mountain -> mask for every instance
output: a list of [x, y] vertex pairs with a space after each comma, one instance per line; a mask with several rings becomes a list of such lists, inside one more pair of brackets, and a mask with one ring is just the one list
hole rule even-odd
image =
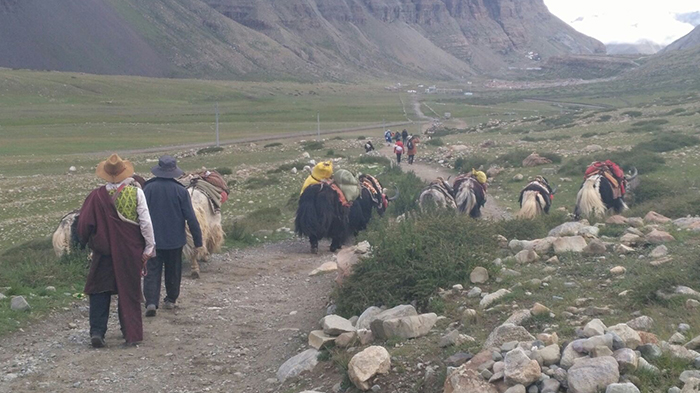
[[605, 53], [605, 47], [599, 42], [578, 32], [551, 14], [541, 0], [72, 0], [0, 0], [0, 67], [77, 71], [102, 74], [122, 74], [163, 77], [226, 78], [241, 79], [352, 80], [393, 77], [397, 75], [428, 77], [438, 79], [458, 79], [477, 74], [495, 75], [511, 67], [526, 67], [553, 56]]
[[607, 53], [611, 55], [624, 55], [645, 54], [647, 55], [656, 53], [663, 49], [663, 46], [654, 42], [647, 40], [641, 40], [635, 43], [606, 43]]
[[697, 47], [700, 43], [700, 26], [696, 26], [691, 32], [675, 41], [662, 50], [666, 52], [686, 49]]

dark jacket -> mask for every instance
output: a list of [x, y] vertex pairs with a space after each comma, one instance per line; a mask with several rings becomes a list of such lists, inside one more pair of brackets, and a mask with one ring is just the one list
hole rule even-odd
[[402, 137], [402, 139], [406, 140], [408, 138], [408, 134], [407, 130], [403, 130], [401, 135]]
[[156, 249], [168, 250], [183, 247], [186, 243], [185, 223], [186, 221], [192, 235], [195, 247], [202, 247], [202, 238], [201, 229], [195, 215], [189, 194], [184, 186], [174, 179], [156, 177], [147, 181], [144, 187], [144, 191], [152, 220], [156, 244]]

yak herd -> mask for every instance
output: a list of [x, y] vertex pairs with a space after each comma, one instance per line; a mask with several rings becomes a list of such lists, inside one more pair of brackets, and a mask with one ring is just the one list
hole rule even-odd
[[[340, 179], [334, 180], [331, 166], [324, 176], [318, 176], [318, 172], [311, 172], [300, 195], [295, 220], [295, 231], [297, 235], [309, 238], [312, 253], [317, 253], [319, 240], [326, 238], [331, 240], [330, 250], [335, 253], [350, 238], [366, 228], [374, 212], [381, 216], [386, 210], [390, 202], [398, 197], [398, 189], [393, 197], [388, 197], [385, 189], [376, 177], [364, 174], [358, 176], [346, 175], [352, 181], [341, 184]], [[625, 174], [611, 161], [592, 163], [584, 177], [584, 181], [578, 193], [574, 213], [575, 217], [603, 216], [609, 213], [619, 213], [627, 208], [624, 199], [626, 189], [637, 184], [637, 171], [633, 168], [630, 174]], [[425, 212], [435, 208], [448, 210], [478, 218], [487, 199], [487, 179], [484, 172], [473, 170], [455, 177], [451, 185], [448, 179], [439, 177], [426, 186], [417, 197], [420, 209]], [[204, 245], [201, 250], [195, 249], [188, 231], [187, 244], [182, 251], [192, 264], [192, 278], [198, 278], [200, 273], [199, 262], [208, 260], [211, 253], [219, 252], [224, 240], [220, 207], [227, 198], [229, 190], [223, 185], [226, 195], [222, 194], [219, 200], [205, 189], [199, 182], [211, 180], [197, 174], [188, 174], [179, 180], [188, 188], [195, 213], [202, 230]], [[520, 210], [517, 216], [522, 219], [530, 219], [549, 212], [556, 191], [542, 175], [531, 179], [521, 191], [519, 196]], [[69, 253], [78, 245], [76, 229], [80, 214], [77, 210], [64, 215], [53, 235], [53, 246], [57, 257]], [[214, 179], [223, 179], [217, 173]]]

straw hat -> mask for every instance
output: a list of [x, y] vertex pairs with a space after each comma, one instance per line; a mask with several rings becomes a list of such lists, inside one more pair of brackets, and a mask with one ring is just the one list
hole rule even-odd
[[108, 159], [99, 163], [96, 170], [96, 175], [105, 180], [112, 183], [119, 183], [134, 174], [134, 168], [130, 161], [126, 160], [122, 160], [116, 153], [111, 155]]

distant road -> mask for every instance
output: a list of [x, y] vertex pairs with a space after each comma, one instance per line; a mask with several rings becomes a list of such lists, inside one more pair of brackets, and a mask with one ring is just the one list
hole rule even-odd
[[[304, 131], [302, 132], [277, 134], [273, 134], [262, 136], [239, 138], [220, 141], [220, 146], [225, 146], [246, 143], [269, 141], [283, 139], [291, 139], [318, 135], [317, 131]], [[119, 155], [141, 154], [167, 152], [175, 150], [198, 149], [214, 146], [216, 142], [207, 142], [203, 143], [196, 143], [179, 145], [165, 146], [117, 151]], [[418, 123], [424, 123], [420, 122], [407, 121], [401, 122], [369, 125], [357, 127], [329, 130], [321, 130], [319, 134], [324, 135], [340, 134], [386, 127], [387, 128], [396, 127]], [[110, 152], [102, 151], [98, 152], [86, 153], [90, 155], [103, 155]], [[85, 153], [76, 153], [80, 155], [85, 155]]]
[[558, 101], [554, 100], [537, 98], [527, 98], [522, 100], [525, 102], [536, 102], [541, 103], [560, 104], [564, 105], [577, 106], [585, 108], [600, 109], [606, 109], [615, 108], [614, 106], [608, 105], [599, 105], [570, 102]]

